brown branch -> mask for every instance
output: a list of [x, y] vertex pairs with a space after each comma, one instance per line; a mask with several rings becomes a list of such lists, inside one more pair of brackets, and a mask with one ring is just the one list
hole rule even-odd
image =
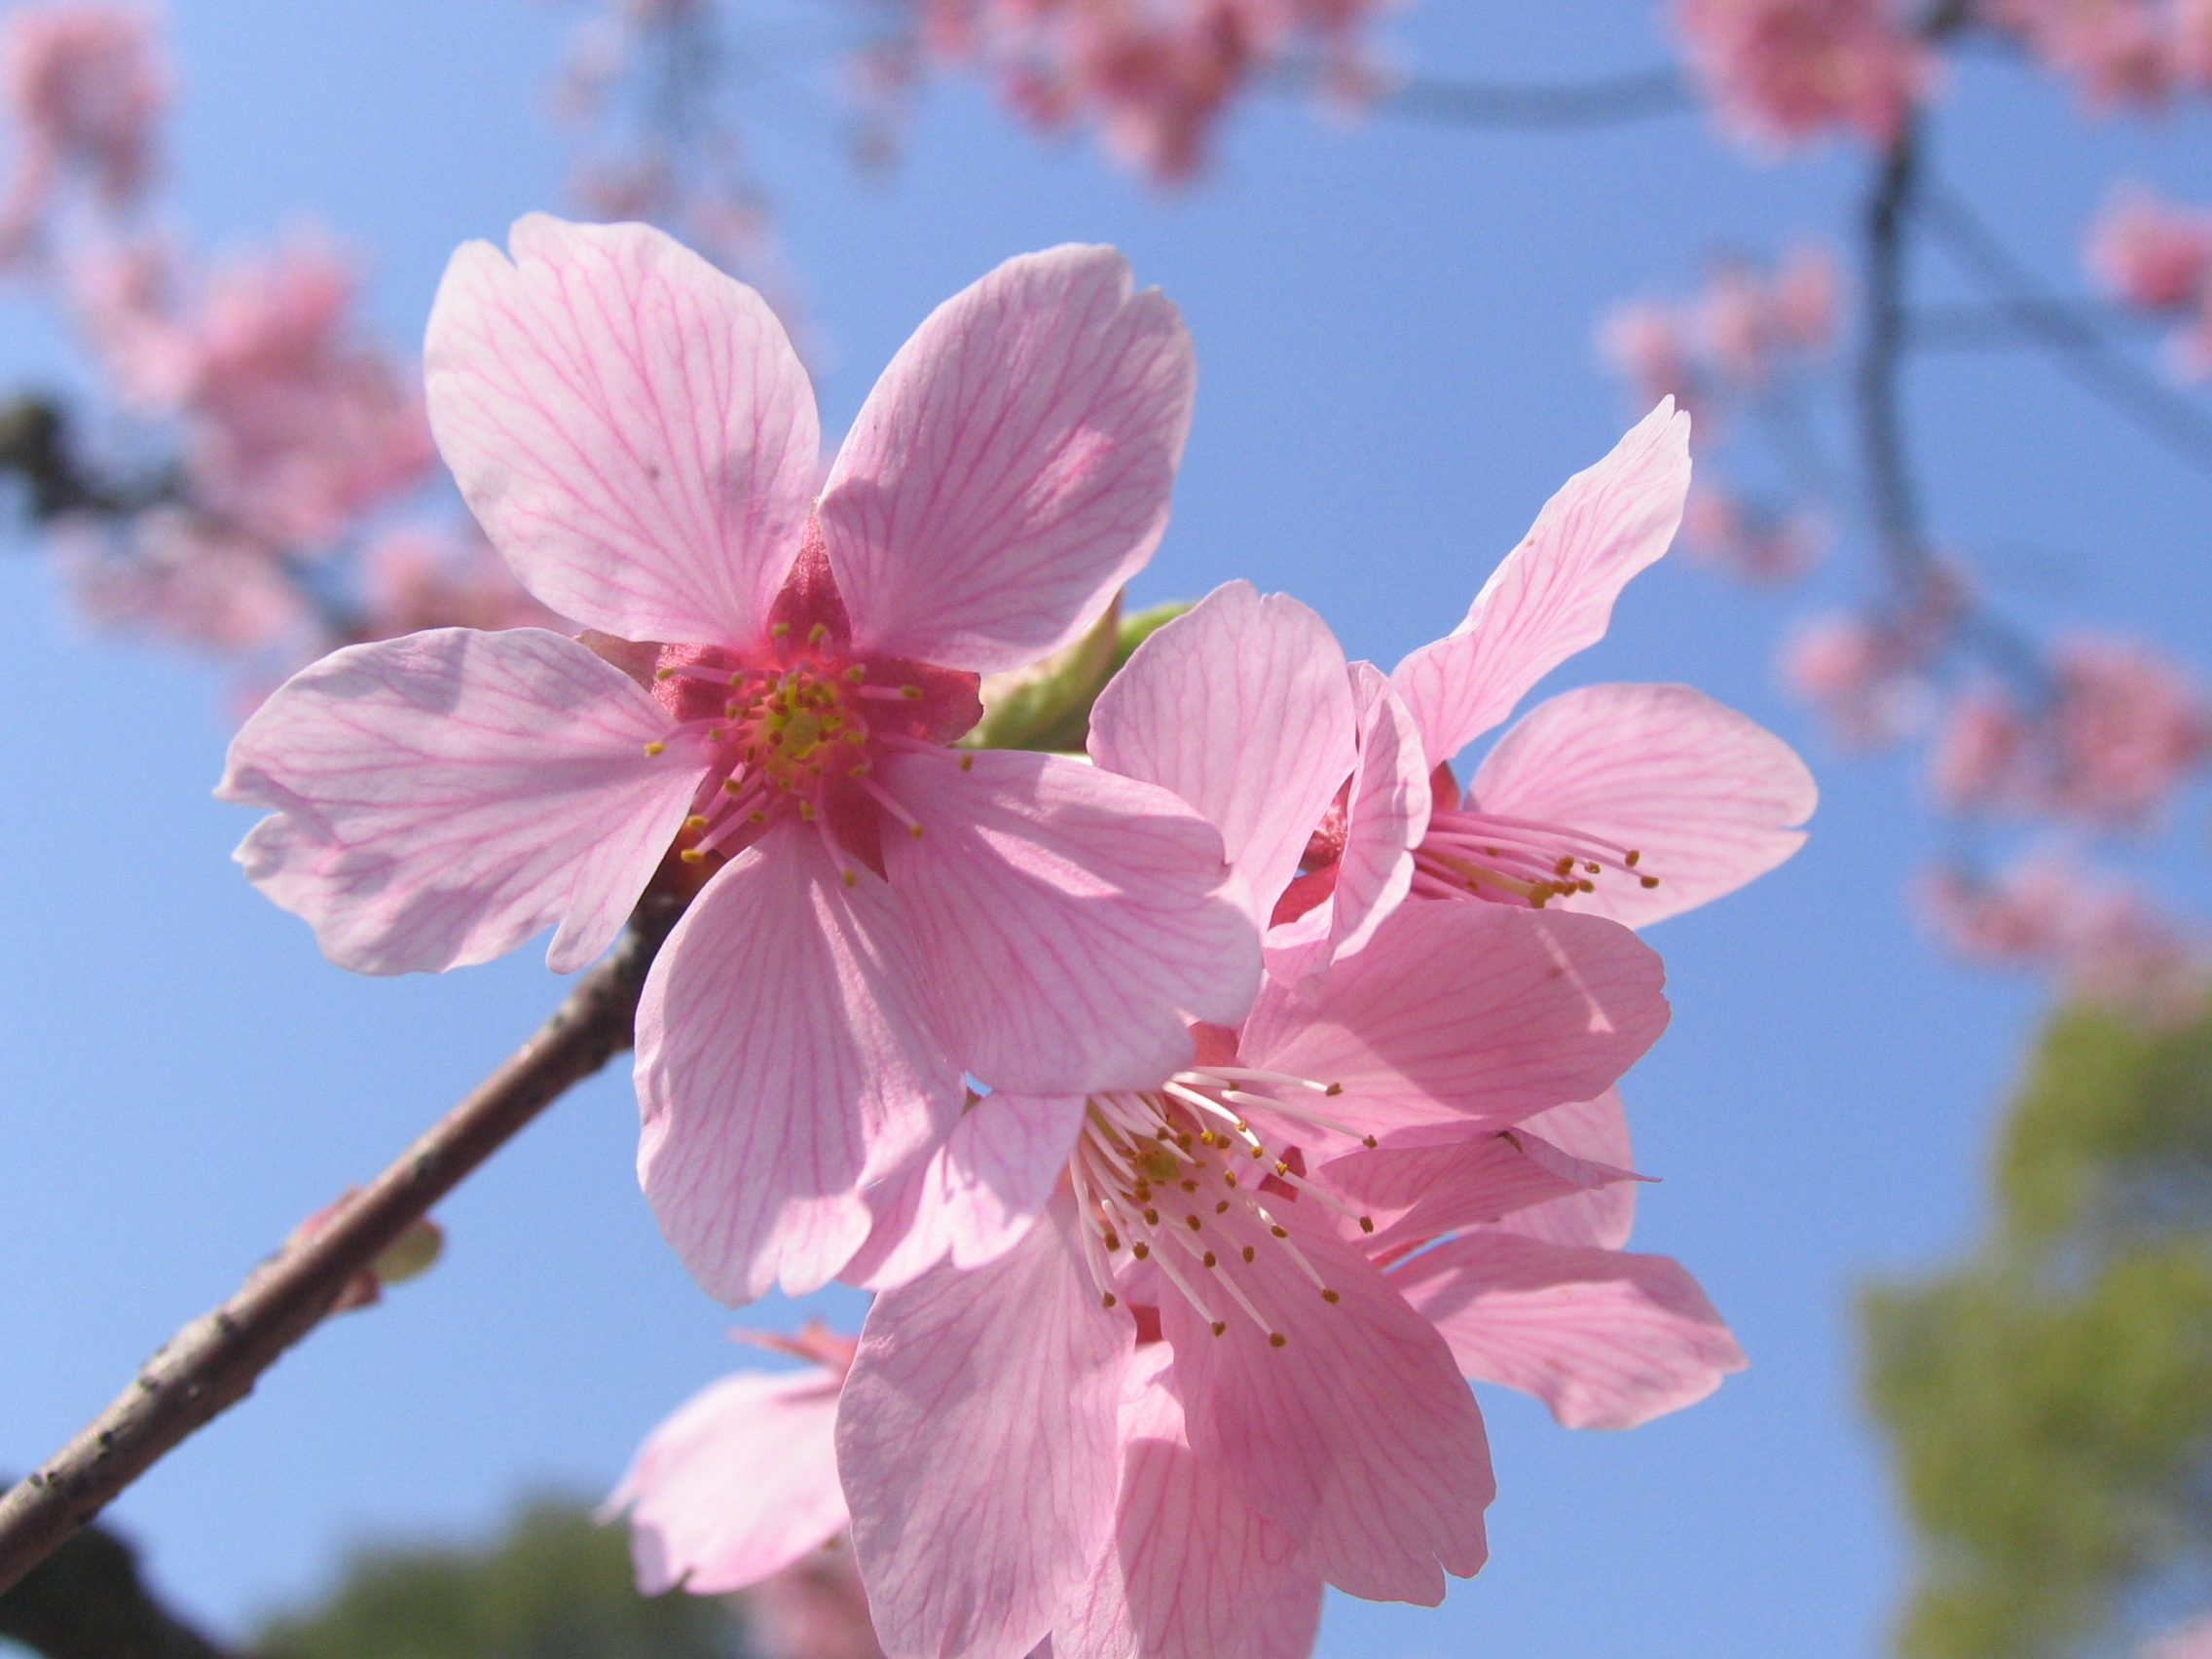
[[69, 1443], [0, 1499], [0, 1592], [13, 1586], [169, 1450], [249, 1392], [260, 1375], [325, 1316], [346, 1287], [438, 1200], [561, 1094], [632, 1045], [637, 1001], [653, 956], [682, 908], [683, 898], [656, 887], [646, 895], [615, 951], [583, 976], [548, 1020], [496, 1071], [316, 1232], [257, 1269], [226, 1303], [186, 1326], [147, 1361], [129, 1386]]
[[1906, 232], [1918, 178], [1919, 128], [1908, 122], [1884, 155], [1865, 215], [1866, 254], [1863, 337], [1857, 378], [1861, 441], [1876, 535], [1893, 575], [1907, 595], [1917, 590], [1932, 574], [1933, 562], [1927, 546], [1902, 431], [1899, 379], [1906, 344], [1905, 278]]
[[1398, 82], [1375, 105], [1380, 114], [1435, 125], [1509, 129], [1558, 129], [1605, 127], [1686, 110], [1693, 101], [1680, 74], [1671, 66], [1575, 82], [1542, 83], [1485, 83], [1414, 76]]

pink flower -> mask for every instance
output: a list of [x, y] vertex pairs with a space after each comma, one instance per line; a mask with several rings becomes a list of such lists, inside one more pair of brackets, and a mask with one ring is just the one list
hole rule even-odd
[[0, 27], [0, 94], [17, 127], [17, 154], [0, 219], [0, 238], [17, 246], [35, 231], [62, 175], [82, 174], [105, 208], [113, 211], [132, 203], [144, 190], [153, 171], [156, 123], [166, 102], [169, 77], [157, 50], [154, 13], [141, 6], [63, 3], [16, 6]]
[[2077, 79], [2092, 106], [2108, 107], [2120, 103], [2161, 105], [2170, 94], [2183, 64], [2181, 47], [2165, 6], [2153, 0], [1985, 0], [1983, 9], [1992, 24], [2019, 34], [2032, 52], [2055, 72]]
[[1775, 378], [1779, 370], [1827, 350], [1833, 343], [1839, 280], [1828, 255], [1817, 247], [1801, 246], [1770, 273], [1737, 257], [1718, 263], [1698, 307], [1698, 330], [1705, 351], [1724, 378], [1741, 387], [1759, 388]]
[[62, 570], [86, 614], [101, 626], [132, 629], [177, 645], [228, 654], [272, 649], [299, 650], [314, 636], [314, 620], [302, 591], [262, 545], [186, 508], [165, 505], [146, 510], [112, 530], [88, 523], [64, 527], [58, 545]]
[[489, 543], [476, 534], [452, 534], [440, 529], [405, 527], [382, 535], [362, 553], [363, 598], [360, 638], [391, 638], [426, 629], [451, 626], [487, 630], [526, 627], [561, 629], [561, 620], [531, 597]]
[[2135, 644], [2082, 637], [2061, 643], [2052, 655], [2052, 683], [2046, 706], [2031, 711], [1997, 686], [1979, 686], [1958, 699], [1946, 721], [1934, 757], [1933, 778], [1939, 798], [1953, 811], [2009, 810], [2071, 819], [2093, 829], [2124, 830], [2152, 823], [2187, 775], [2212, 753], [2212, 715], [2199, 688], [2161, 656]]
[[1785, 148], [1842, 126], [1878, 144], [1896, 136], [1912, 105], [1927, 92], [1934, 61], [1899, 0], [1676, 0], [1674, 15], [1690, 58], [1729, 128], [1765, 148]]
[[1799, 626], [1781, 653], [1781, 678], [1794, 693], [1816, 707], [1847, 744], [1870, 750], [1897, 741], [1925, 723], [1933, 697], [1928, 671], [1950, 638], [1958, 596], [1947, 589], [1907, 610], [1876, 615], [1838, 613], [1813, 618]]
[[2155, 1026], [2196, 1018], [2212, 991], [2212, 953], [2201, 937], [2158, 911], [2137, 888], [2082, 867], [2061, 855], [2047, 852], [2027, 857], [1991, 879], [1955, 866], [1938, 867], [1922, 885], [1928, 925], [1947, 946], [1968, 960], [2038, 969], [2055, 974], [2068, 994], [2107, 1005]]
[[2088, 266], [2110, 291], [2124, 304], [2156, 311], [2177, 310], [2201, 303], [2207, 278], [2212, 276], [2212, 213], [2164, 203], [2140, 186], [2116, 192], [2091, 229], [2087, 253]]
[[274, 808], [238, 854], [270, 898], [309, 919], [332, 959], [364, 972], [433, 970], [489, 959], [557, 923], [548, 962], [566, 972], [606, 948], [673, 844], [706, 884], [655, 961], [637, 1021], [642, 1179], [666, 1234], [702, 1283], [730, 1301], [818, 1285], [841, 1269], [872, 1226], [863, 1190], [924, 1159], [961, 1116], [964, 1073], [1048, 1094], [1143, 1082], [1190, 1057], [1187, 1018], [1239, 1017], [1258, 973], [1256, 930], [1228, 895], [1218, 832], [1168, 793], [1063, 757], [945, 747], [977, 719], [977, 677], [1049, 652], [1082, 633], [1158, 542], [1190, 411], [1195, 369], [1179, 315], [1110, 249], [1067, 247], [1013, 260], [938, 310], [885, 371], [817, 496], [819, 430], [806, 376], [760, 297], [647, 227], [579, 227], [534, 215], [514, 227], [512, 262], [482, 241], [454, 256], [428, 326], [428, 403], [441, 449], [487, 534], [538, 602], [596, 630], [597, 649], [541, 630], [442, 630], [343, 650], [294, 677], [239, 734], [219, 794]]
[[[1632, 576], [1664, 553], [1679, 522], [1689, 482], [1688, 419], [1664, 402], [1597, 465], [1571, 479], [1545, 506], [1523, 543], [1496, 569], [1454, 633], [1407, 655], [1389, 679], [1410, 715], [1416, 741], [1364, 749], [1355, 800], [1371, 777], [1401, 775], [1409, 763], [1433, 781], [1434, 800], [1415, 856], [1410, 892], [1420, 898], [1477, 899], [1517, 905], [1562, 904], [1641, 926], [1723, 895], [1779, 864], [1797, 848], [1817, 796], [1812, 778], [1788, 745], [1687, 685], [1608, 684], [1568, 690], [1530, 710], [1487, 754], [1462, 798], [1449, 769], [1454, 755], [1503, 720], [1530, 687], [1571, 654], [1604, 636], [1615, 596]], [[1372, 837], [1352, 820], [1323, 826], [1305, 855], [1309, 872], [1272, 919], [1306, 923], [1272, 942], [1305, 937], [1322, 927], [1324, 896], [1373, 852]]]
[[1640, 408], [1670, 398], [1685, 409], [1696, 410], [1695, 391], [1699, 374], [1692, 364], [1692, 330], [1670, 306], [1654, 300], [1637, 300], [1615, 307], [1601, 323], [1598, 336], [1599, 351], [1608, 366], [1628, 382]]
[[[838, 1450], [858, 1555], [887, 1653], [1017, 1658], [1048, 1634], [1059, 1659], [1116, 1651], [1235, 1653], [1264, 1627], [1268, 1652], [1303, 1652], [1321, 1579], [1369, 1597], [1435, 1602], [1448, 1572], [1478, 1568], [1491, 1483], [1480, 1419], [1446, 1337], [1407, 1300], [1416, 1286], [1457, 1314], [1485, 1299], [1564, 1281], [1556, 1259], [1515, 1280], [1498, 1260], [1533, 1242], [1525, 1235], [1400, 1283], [1383, 1270], [1410, 1247], [1620, 1177], [1507, 1128], [1560, 1101], [1594, 1098], [1655, 1037], [1664, 1017], [1654, 957], [1604, 919], [1479, 905], [1399, 906], [1324, 975], [1269, 978], [1240, 1029], [1202, 1028], [1196, 1061], [1115, 1089], [1060, 1098], [1000, 1089], [976, 1103], [931, 1167], [879, 1199], [887, 1234], [856, 1262], [856, 1275], [886, 1286], [871, 1311], [839, 1412]], [[1257, 914], [1269, 912], [1377, 709], [1395, 702], [1381, 677], [1346, 664], [1310, 611], [1233, 583], [1148, 641], [1097, 704], [1092, 753], [1205, 804]], [[1544, 1363], [1500, 1335], [1497, 1366], [1548, 1389]], [[1399, 815], [1398, 861], [1407, 861], [1415, 817]]]
[[1681, 536], [1691, 557], [1739, 579], [1759, 586], [1780, 586], [1800, 578], [1820, 560], [1832, 540], [1832, 530], [1825, 518], [1808, 508], [1783, 513], [1759, 502], [1739, 498], [1716, 486], [1703, 485], [1692, 489], [1685, 505]]

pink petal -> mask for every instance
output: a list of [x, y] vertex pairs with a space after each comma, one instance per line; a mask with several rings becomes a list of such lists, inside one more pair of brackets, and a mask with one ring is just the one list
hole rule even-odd
[[1660, 959], [1625, 929], [1594, 918], [1469, 903], [1423, 902], [1400, 905], [1364, 951], [1337, 966], [1308, 993], [1270, 977], [1239, 1038], [1240, 1063], [1343, 1087], [1327, 1110], [1370, 1134], [1457, 1118], [1480, 1118], [1501, 1126], [1563, 1100], [1585, 1098], [1609, 1086], [1663, 1031], [1668, 1015]]
[[1149, 559], [1164, 528], [1195, 389], [1195, 357], [1178, 311], [1157, 289], [1134, 293], [1125, 261], [1112, 248], [1069, 245], [1011, 260], [939, 308], [897, 354], [866, 400], [833, 465], [818, 510], [857, 647], [981, 673], [1020, 666], [1072, 641], [1093, 622], [1117, 588]]
[[1809, 772], [1791, 748], [1751, 720], [1686, 685], [1604, 683], [1568, 691], [1539, 704], [1506, 732], [1483, 762], [1468, 793], [1475, 809], [1559, 825], [1641, 852], [1637, 875], [1657, 877], [1661, 885], [1647, 890], [1621, 871], [1607, 870], [1591, 891], [1557, 902], [1637, 927], [1726, 894], [1788, 859], [1806, 839], [1797, 829], [1813, 812], [1819, 793]]
[[820, 1547], [845, 1529], [848, 1516], [835, 1462], [834, 1433], [841, 1375], [826, 1367], [789, 1373], [744, 1372], [721, 1379], [695, 1396], [648, 1435], [605, 1509], [608, 1514], [628, 1510], [639, 1593], [653, 1597], [680, 1585], [694, 1594], [719, 1594], [749, 1587]]
[[1062, 1194], [1010, 1253], [973, 1272], [942, 1268], [876, 1300], [846, 1385], [837, 1437], [839, 1465], [852, 1509], [854, 1541], [883, 1648], [894, 1659], [1020, 1659], [1073, 1604], [1111, 1535], [1120, 1458], [1117, 1418], [1134, 1329], [1126, 1315], [1105, 1309], [1080, 1258], [1073, 1199]]
[[810, 385], [780, 324], [761, 297], [660, 232], [643, 225], [575, 225], [534, 213], [511, 229], [512, 264], [488, 241], [467, 242], [453, 257], [430, 314], [424, 356], [428, 411], [439, 447], [484, 529], [534, 595], [557, 612], [625, 639], [744, 645], [757, 636], [799, 543], [819, 467], [819, 430]]
[[997, 1088], [1043, 1095], [1151, 1086], [1191, 1060], [1186, 1017], [1228, 1024], [1242, 1016], [1258, 980], [1260, 948], [1256, 926], [1236, 900], [1216, 831], [1179, 799], [1162, 790], [1065, 757], [989, 751], [899, 755], [883, 770], [884, 783], [923, 828], [923, 836], [886, 835], [885, 857], [893, 887], [908, 908], [942, 1024], [967, 1071]]
[[1410, 1258], [1386, 1275], [1423, 1315], [1438, 1326], [1467, 1375], [1521, 1389], [1544, 1400], [1561, 1422], [1570, 1427], [1630, 1427], [1701, 1399], [1748, 1362], [1695, 1280], [1670, 1258], [1589, 1248], [1567, 1248], [1484, 1229]]
[[1294, 1571], [1261, 1605], [1258, 1620], [1240, 1644], [1232, 1651], [1229, 1659], [1309, 1659], [1316, 1641], [1322, 1613], [1325, 1583], [1309, 1571]]
[[682, 825], [705, 758], [629, 678], [574, 642], [535, 628], [488, 633], [447, 628], [341, 649], [301, 671], [263, 703], [233, 741], [217, 797], [274, 808], [234, 855], [268, 898], [309, 921], [331, 961], [362, 973], [433, 971], [490, 960], [558, 922], [548, 960], [557, 973], [584, 966], [611, 942]]
[[1525, 540], [1497, 567], [1455, 633], [1411, 653], [1391, 677], [1416, 718], [1430, 762], [1446, 762], [1472, 738], [1499, 723], [1546, 672], [1604, 635], [1614, 599], [1630, 578], [1664, 554], [1680, 521], [1689, 481], [1688, 420], [1668, 398], [1628, 434], [1605, 459], [1570, 479], [1545, 505]]
[[636, 1078], [644, 1123], [639, 1158], [641, 1180], [664, 1234], [704, 1289], [732, 1305], [753, 1300], [778, 1282], [793, 1295], [815, 1289], [840, 1271], [867, 1236], [872, 1221], [861, 1189], [918, 1161], [956, 1122], [964, 1095], [959, 1069], [943, 1052], [922, 997], [923, 964], [894, 895], [865, 870], [847, 887], [814, 830], [789, 820], [715, 875], [677, 926], [650, 972], [638, 1012]]
[[1251, 1507], [1301, 1540], [1303, 1566], [1354, 1596], [1435, 1604], [1443, 1598], [1443, 1572], [1472, 1575], [1485, 1560], [1483, 1511], [1494, 1493], [1481, 1416], [1444, 1342], [1359, 1253], [1333, 1238], [1303, 1231], [1292, 1240], [1338, 1300], [1326, 1302], [1285, 1245], [1238, 1208], [1212, 1226], [1235, 1249], [1250, 1243], [1255, 1259], [1227, 1269], [1284, 1342], [1279, 1347], [1234, 1305], [1216, 1310], [1229, 1329], [1218, 1338], [1184, 1297], [1163, 1296], [1161, 1310], [1195, 1452], [1223, 1470]]
[[1308, 841], [1355, 764], [1355, 708], [1341, 648], [1322, 618], [1288, 595], [1261, 595], [1246, 581], [1227, 583], [1147, 640], [1099, 696], [1091, 720], [1089, 752], [1102, 767], [1167, 789], [1194, 807], [1220, 830], [1227, 858], [1243, 878], [1262, 925], [1297, 868]]
[[993, 1261], [1018, 1241], [1048, 1200], [1081, 1128], [1085, 1100], [1082, 1096], [1025, 1097], [999, 1090], [974, 1104], [925, 1165], [883, 1183], [868, 1195], [875, 1224], [866, 1244], [842, 1272], [846, 1280], [880, 1291], [904, 1283], [945, 1259], [964, 1270]]
[[1495, 1222], [1508, 1215], [1629, 1179], [1627, 1172], [1584, 1162], [1551, 1148], [1525, 1128], [1497, 1131], [1451, 1125], [1462, 1138], [1444, 1143], [1355, 1152], [1324, 1163], [1317, 1172], [1324, 1185], [1353, 1202], [1376, 1223], [1379, 1231], [1351, 1238], [1371, 1251], [1425, 1241], [1466, 1226]]
[[1120, 1429], [1124, 1452], [1115, 1533], [1076, 1609], [1053, 1633], [1054, 1659], [1214, 1659], [1240, 1651], [1261, 1613], [1292, 1573], [1295, 1541], [1250, 1509], [1190, 1447], [1172, 1383], [1161, 1376], [1172, 1356], [1166, 1344], [1139, 1348], [1125, 1381]]
[[1346, 844], [1338, 861], [1330, 913], [1329, 960], [1362, 950], [1411, 889], [1414, 850], [1425, 835], [1432, 802], [1428, 764], [1412, 715], [1385, 678], [1371, 663], [1350, 664], [1351, 686], [1359, 711], [1359, 764], [1347, 804]]
[[[1639, 1181], [1619, 1181], [1503, 1215], [1496, 1226], [1550, 1244], [1619, 1249], [1632, 1233]], [[1554, 1107], [1524, 1120], [1519, 1126], [1578, 1159], [1625, 1169], [1634, 1167], [1629, 1132], [1618, 1089], [1607, 1089], [1591, 1100]]]

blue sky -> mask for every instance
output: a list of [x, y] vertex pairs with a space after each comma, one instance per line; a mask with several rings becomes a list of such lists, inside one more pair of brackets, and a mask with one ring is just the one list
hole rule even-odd
[[[1200, 404], [1168, 535], [1136, 597], [1192, 596], [1239, 574], [1318, 607], [1355, 653], [1385, 661], [1446, 630], [1552, 489], [1606, 449], [1631, 416], [1591, 353], [1593, 317], [1625, 292], [1689, 285], [1714, 246], [1762, 251], [1848, 226], [1864, 166], [1846, 150], [1761, 166], [1718, 144], [1694, 113], [1586, 134], [1480, 133], [1325, 119], [1284, 100], [1246, 110], [1202, 187], [1163, 199], [1075, 144], [1039, 144], [968, 85], [929, 92], [900, 167], [864, 178], [844, 165], [818, 88], [795, 69], [763, 90], [756, 143], [816, 327], [827, 427], [849, 421], [878, 367], [930, 307], [1008, 254], [1064, 240], [1112, 240], [1185, 308], [1200, 353]], [[1499, 1478], [1492, 1565], [1434, 1612], [1332, 1601], [1320, 1646], [1325, 1657], [1842, 1655], [1874, 1651], [1907, 1562], [1874, 1446], [1856, 1408], [1849, 1296], [1869, 1275], [1932, 1264], [1972, 1236], [1987, 1124], [2039, 1008], [2033, 986], [1946, 966], [1914, 931], [1903, 895], [1935, 837], [1908, 764], [1838, 756], [1773, 684], [1771, 648], [1787, 622], [1864, 579], [1849, 549], [1800, 592], [1751, 596], [1672, 560], [1635, 584], [1608, 638], [1556, 680], [1689, 679], [1801, 743], [1827, 792], [1807, 851], [1751, 891], [1653, 932], [1670, 967], [1675, 1026], [1627, 1085], [1646, 1188], [1637, 1244], [1680, 1256], [1732, 1320], [1754, 1365], [1702, 1406], [1628, 1435], [1568, 1434], [1521, 1398], [1486, 1390]], [[560, 992], [535, 952], [439, 978], [358, 979], [321, 962], [305, 928], [253, 895], [227, 859], [248, 819], [208, 799], [226, 736], [218, 680], [204, 669], [88, 640], [35, 558], [0, 562], [12, 645], [0, 657], [0, 881], [13, 926], [0, 991], [0, 1467], [22, 1468], [76, 1427], [169, 1330], [218, 1298], [305, 1213], [371, 1172], [531, 1027]], [[350, 1541], [480, 1530], [530, 1489], [600, 1493], [657, 1418], [736, 1359], [727, 1324], [662, 1247], [634, 1183], [634, 1104], [620, 1073], [574, 1092], [445, 1207], [448, 1260], [378, 1309], [334, 1322], [116, 1507], [176, 1601], [229, 1631], [316, 1590]], [[171, 0], [184, 90], [174, 172], [195, 232], [222, 247], [312, 221], [367, 254], [377, 325], [412, 341], [451, 247], [559, 200], [564, 147], [542, 117], [567, 9], [520, 0]], [[1979, 557], [1993, 600], [2031, 622], [2073, 616], [2203, 657], [2208, 485], [2026, 356], [1922, 361], [1909, 382], [1936, 533]], [[1940, 166], [2055, 283], [2076, 287], [2076, 235], [2117, 170], [2212, 198], [2201, 117], [2155, 130], [2084, 129], [2062, 92], [1994, 62], [1956, 75], [1938, 124]], [[1645, 0], [1424, 0], [1391, 28], [1401, 58], [1435, 75], [1570, 77], [1659, 62], [1664, 49]], [[33, 306], [0, 305], [0, 382], [68, 380], [69, 356]], [[2160, 860], [2170, 890], [2207, 913], [2200, 803]], [[744, 1317], [787, 1325], [798, 1310], [771, 1302]]]

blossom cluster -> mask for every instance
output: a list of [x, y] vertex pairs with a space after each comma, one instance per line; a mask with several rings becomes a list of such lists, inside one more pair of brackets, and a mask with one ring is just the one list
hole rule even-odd
[[2018, 40], [2045, 67], [2075, 82], [2092, 109], [2128, 105], [2158, 107], [2184, 92], [2212, 91], [2212, 5], [2203, 0], [1980, 0], [1976, 19]]
[[2189, 381], [2212, 377], [2212, 212], [2165, 201], [2145, 187], [2117, 190], [2090, 230], [2085, 255], [2092, 274], [2118, 303], [2147, 314], [2177, 319], [2181, 325], [2168, 342], [2168, 359], [2177, 376]]
[[[1704, 291], [1684, 303], [1643, 297], [1615, 308], [1601, 324], [1598, 348], [1641, 407], [1667, 396], [1694, 415], [1701, 454], [1709, 463], [1687, 504], [1683, 539], [1693, 557], [1742, 579], [1764, 585], [1792, 581], [1818, 561], [1831, 537], [1826, 516], [1788, 469], [1802, 397], [1834, 348], [1841, 282], [1832, 260], [1822, 248], [1806, 243], [1767, 268], [1736, 255], [1716, 259]], [[1709, 465], [1735, 430], [1752, 423], [1784, 462], [1782, 488], [1751, 492], [1730, 488]]]
[[[793, 1339], [806, 1370], [721, 1382], [653, 1434], [622, 1488], [645, 1589], [772, 1584], [801, 1640], [900, 1655], [1305, 1654], [1324, 1587], [1428, 1604], [1484, 1563], [1493, 1475], [1471, 1377], [1530, 1391], [1570, 1426], [1628, 1426], [1699, 1399], [1744, 1361], [1720, 1317], [1677, 1263], [1626, 1250], [1636, 1180], [1617, 1082], [1667, 1023], [1660, 961], [1632, 930], [1731, 891], [1795, 851], [1815, 790], [1798, 757], [1752, 722], [1682, 684], [1585, 685], [1505, 721], [1538, 680], [1604, 633], [1616, 593], [1673, 540], [1689, 485], [1688, 417], [1665, 402], [1547, 504], [1454, 630], [1384, 671], [1350, 659], [1310, 608], [1233, 581], [1150, 635], [1089, 699], [1086, 756], [976, 746], [986, 707], [1027, 664], [1073, 662], [1161, 540], [1192, 408], [1196, 358], [1177, 309], [1107, 248], [1068, 246], [1013, 259], [936, 310], [891, 362], [826, 470], [808, 376], [762, 297], [658, 231], [531, 218], [454, 256], [427, 329], [427, 419], [471, 509], [524, 588], [582, 630], [442, 628], [339, 649], [273, 693], [235, 738], [220, 794], [267, 810], [238, 852], [248, 876], [348, 967], [383, 974], [482, 962], [551, 927], [550, 966], [576, 969], [607, 948], [648, 889], [688, 901], [645, 980], [636, 1021], [641, 1181], [667, 1238], [703, 1288], [731, 1305], [841, 1279], [874, 1293], [859, 1337]], [[1505, 726], [1462, 790], [1458, 753]], [[857, 1572], [873, 1636], [850, 1617]]]
[[11, 273], [34, 284], [78, 333], [114, 415], [104, 453], [87, 452], [79, 427], [46, 405], [16, 405], [17, 430], [43, 435], [39, 446], [11, 446], [10, 462], [32, 479], [37, 512], [83, 610], [98, 623], [256, 664], [245, 693], [332, 645], [445, 621], [505, 626], [552, 622], [470, 526], [418, 504], [437, 470], [416, 370], [368, 338], [357, 319], [355, 273], [336, 248], [305, 234], [210, 267], [168, 228], [152, 190], [160, 178], [160, 127], [170, 83], [154, 13], [140, 6], [62, 3], [14, 7], [0, 24], [0, 85], [14, 139], [0, 247]]
[[1841, 129], [1878, 145], [1894, 140], [1932, 82], [1933, 57], [1904, 0], [1674, 0], [1673, 18], [1690, 62], [1727, 129], [1764, 150], [1778, 150]]

